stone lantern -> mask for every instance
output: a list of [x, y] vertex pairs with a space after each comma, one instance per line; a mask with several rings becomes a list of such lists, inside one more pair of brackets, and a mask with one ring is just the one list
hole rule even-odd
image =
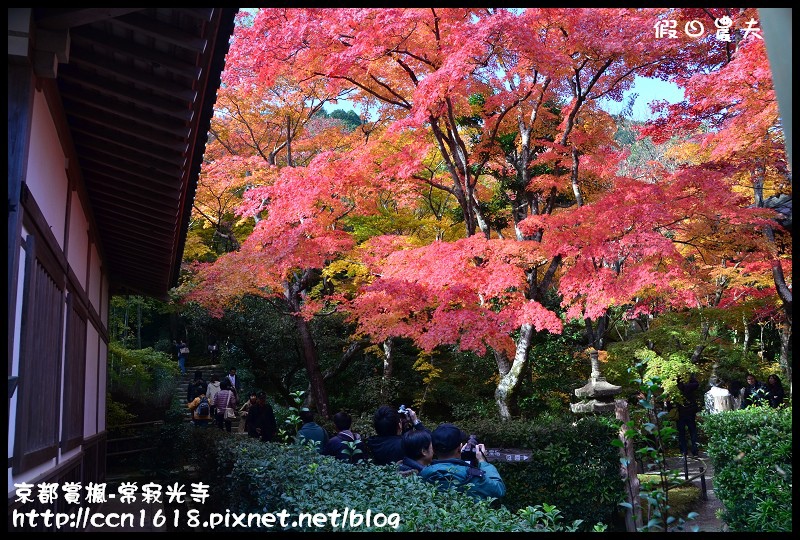
[[613, 385], [607, 382], [600, 372], [598, 354], [598, 350], [592, 349], [589, 354], [591, 362], [592, 369], [590, 378], [586, 385], [575, 390], [575, 395], [580, 398], [584, 398], [584, 401], [570, 405], [571, 412], [578, 414], [615, 412], [614, 396], [620, 393], [621, 386]]

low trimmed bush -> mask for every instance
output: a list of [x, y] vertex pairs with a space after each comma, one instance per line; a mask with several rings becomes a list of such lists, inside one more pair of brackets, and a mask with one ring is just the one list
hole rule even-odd
[[[190, 435], [202, 449], [194, 453], [202, 481], [210, 485], [211, 497], [202, 508], [203, 512], [262, 514], [286, 511], [293, 519], [302, 514], [328, 515], [323, 526], [310, 522], [296, 523], [286, 529], [298, 532], [353, 531], [444, 532], [504, 532], [589, 530], [594, 524], [566, 521], [559, 509], [548, 505], [524, 508], [517, 512], [491, 501], [477, 501], [454, 490], [443, 491], [415, 476], [401, 476], [393, 466], [351, 465], [317, 453], [303, 446], [260, 442], [249, 438], [235, 437], [210, 438], [203, 430], [195, 430]], [[354, 516], [345, 528], [332, 526], [329, 517], [335, 510], [341, 513], [348, 509], [350, 515], [361, 516], [361, 524], [352, 525], [360, 519]], [[282, 530], [280, 526], [268, 527], [254, 521], [245, 526], [231, 527], [231, 530], [256, 531]], [[366, 520], [367, 510], [372, 517], [369, 526]]]
[[752, 407], [743, 410], [731, 411], [705, 416], [702, 425], [709, 437], [708, 450], [715, 471], [714, 482], [715, 493], [724, 505], [722, 517], [732, 532], [792, 532], [792, 408], [774, 409], [767, 407]]

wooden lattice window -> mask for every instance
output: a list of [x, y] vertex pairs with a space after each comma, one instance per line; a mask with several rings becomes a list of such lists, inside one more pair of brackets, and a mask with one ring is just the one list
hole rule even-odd
[[65, 281], [64, 273], [47, 248], [38, 250], [35, 236], [28, 236], [25, 243], [26, 261], [24, 281], [19, 376], [13, 467], [14, 473], [22, 472], [56, 457], [58, 451], [62, 348], [63, 316], [63, 285]]
[[85, 382], [87, 319], [87, 313], [74, 293], [69, 293], [67, 301], [66, 350], [65, 354], [63, 415], [62, 422], [62, 450], [66, 451], [80, 445], [83, 439], [84, 402], [85, 396], [84, 388]]

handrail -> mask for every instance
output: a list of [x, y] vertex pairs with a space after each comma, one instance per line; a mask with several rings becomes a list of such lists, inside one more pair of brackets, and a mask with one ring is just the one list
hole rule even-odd
[[[700, 478], [701, 486], [701, 493], [704, 501], [708, 501], [707, 489], [705, 475], [707, 468], [703, 459], [696, 457], [683, 456], [683, 464], [684, 480], [666, 488], [668, 490], [693, 483], [695, 479]], [[700, 463], [697, 474], [690, 477], [689, 474], [689, 466], [688, 468], [689, 458]], [[642, 473], [655, 476], [656, 473]], [[668, 469], [671, 470], [679, 470], [677, 469]]]
[[688, 463], [689, 457], [685, 454], [683, 458], [684, 482], [676, 485], [684, 485], [692, 481], [697, 478], [700, 478], [701, 482], [703, 501], [708, 500], [705, 478], [705, 473], [707, 469], [704, 462], [701, 458], [694, 456], [690, 459], [697, 461], [701, 464], [698, 468], [699, 472], [690, 478], [688, 468]]
[[159, 425], [164, 423], [164, 420], [157, 420], [153, 421], [141, 422], [136, 423], [122, 424], [115, 426], [109, 427], [108, 431], [124, 429], [126, 428], [143, 426], [150, 425]]
[[[129, 445], [124, 445], [125, 450], [115, 451], [108, 451], [114, 447], [119, 447], [119, 444], [136, 440], [146, 441], [147, 437], [142, 434], [146, 428], [160, 426], [164, 424], [164, 420], [154, 420], [156, 421], [139, 422], [119, 425], [108, 429], [109, 433], [119, 432], [122, 436], [115, 438], [107, 438], [106, 443], [107, 448], [106, 455], [106, 459], [127, 455], [136, 454], [153, 450], [153, 447], [141, 448], [129, 448]], [[126, 431], [132, 429], [135, 435], [132, 435]]]
[[107, 457], [112, 456], [116, 456], [132, 454], [155, 450], [155, 447], [147, 447], [149, 448], [144, 448], [128, 450], [124, 451], [116, 452], [107, 452], [106, 455]]
[[118, 438], [112, 439], [107, 439], [107, 442], [112, 442], [117, 443], [126, 441], [139, 440], [145, 438], [145, 436], [143, 435], [134, 435], [136, 436]]

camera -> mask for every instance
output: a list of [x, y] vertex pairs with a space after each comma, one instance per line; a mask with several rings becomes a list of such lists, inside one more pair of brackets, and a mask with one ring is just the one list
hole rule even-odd
[[462, 448], [461, 453], [461, 459], [466, 462], [472, 467], [479, 467], [477, 456], [477, 447], [478, 443], [477, 436], [473, 434], [471, 434], [468, 439], [468, 440]]
[[401, 404], [397, 412], [398, 414], [402, 416], [409, 417], [410, 415], [409, 409], [403, 404]]

